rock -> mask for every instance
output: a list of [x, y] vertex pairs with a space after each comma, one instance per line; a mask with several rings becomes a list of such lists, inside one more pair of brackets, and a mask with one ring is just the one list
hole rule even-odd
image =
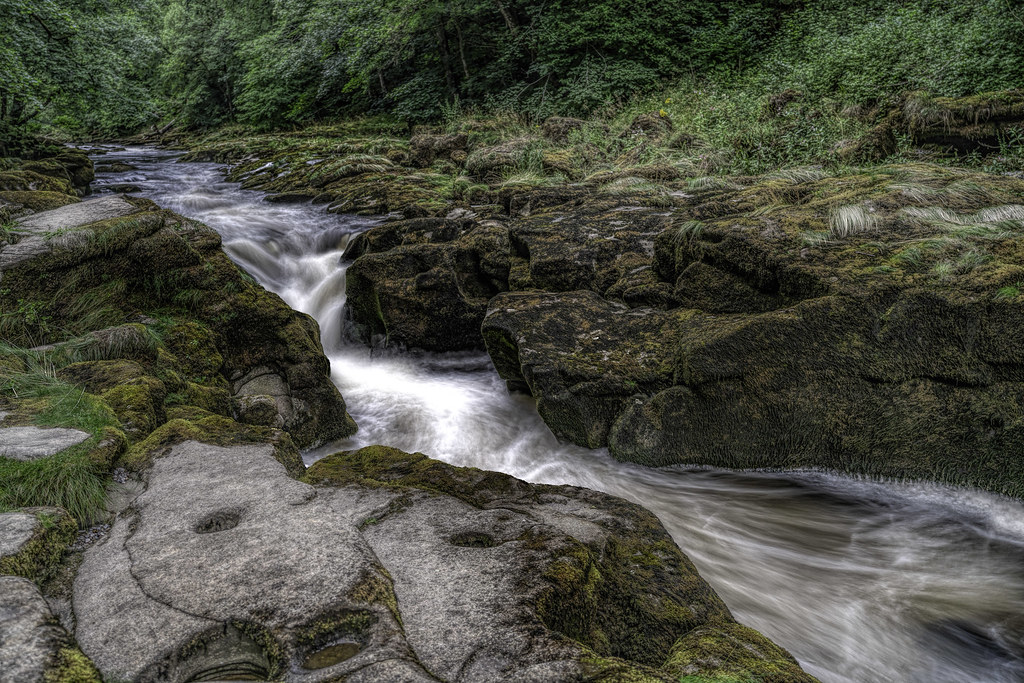
[[29, 191], [20, 192], [0, 192], [0, 201], [21, 206], [33, 212], [47, 211], [81, 201], [76, 197], [57, 192]]
[[351, 336], [368, 344], [374, 340], [437, 351], [481, 348], [480, 326], [490, 298], [506, 290], [539, 289], [558, 292], [588, 289], [631, 305], [664, 305], [671, 295], [671, 286], [657, 280], [650, 266], [655, 237], [669, 224], [664, 211], [641, 206], [626, 206], [620, 199], [594, 198], [577, 187], [517, 193], [508, 197], [509, 212], [517, 218], [507, 223], [466, 219], [424, 219], [390, 222], [373, 228], [354, 239], [345, 256], [355, 259], [347, 272], [347, 311], [352, 323]]
[[738, 624], [697, 628], [678, 642], [664, 668], [684, 681], [691, 676], [707, 677], [710, 670], [716, 678], [721, 677], [726, 680], [753, 680], [778, 683], [793, 683], [811, 679], [800, 668], [797, 662], [786, 652], [754, 630]]
[[38, 233], [68, 230], [99, 222], [128, 216], [140, 212], [140, 208], [119, 197], [104, 197], [66, 206], [49, 211], [38, 213], [18, 221], [17, 225], [20, 230]]
[[631, 396], [648, 394], [672, 385], [674, 341], [692, 313], [688, 311], [669, 313], [648, 309], [633, 309], [606, 301], [592, 292], [579, 291], [562, 293], [515, 292], [499, 295], [491, 301], [482, 329], [487, 350], [500, 376], [514, 388], [527, 389], [537, 400], [538, 412], [556, 435], [578, 444], [596, 448], [606, 444], [609, 431]]
[[13, 575], [42, 581], [53, 573], [68, 546], [74, 541], [77, 531], [77, 522], [62, 508], [38, 507], [0, 513], [0, 575]]
[[24, 461], [35, 460], [47, 457], [83, 442], [89, 438], [91, 434], [75, 429], [53, 428], [43, 428], [31, 426], [0, 426], [0, 457]]
[[0, 561], [20, 554], [28, 543], [34, 536], [37, 530], [41, 526], [39, 520], [33, 515], [22, 512], [0, 513]]
[[14, 683], [52, 681], [73, 681], [85, 683], [99, 683], [101, 679], [97, 671], [74, 645], [63, 628], [58, 625], [38, 588], [29, 580], [17, 577], [0, 576], [0, 683]]
[[67, 172], [72, 185], [80, 197], [89, 194], [90, 184], [95, 178], [93, 163], [87, 154], [78, 150], [66, 150], [54, 158]]
[[[557, 435], [587, 446], [608, 444], [615, 457], [654, 466], [686, 462], [738, 468], [826, 468], [831, 470], [974, 485], [1010, 495], [1023, 495], [1024, 461], [1014, 456], [1024, 445], [1024, 357], [1008, 342], [1023, 332], [1020, 254], [1024, 244], [1024, 210], [1016, 204], [1024, 189], [1019, 180], [916, 165], [877, 175], [779, 177], [701, 199], [655, 236], [647, 289], [662, 294], [660, 309], [618, 307], [609, 299], [619, 291], [507, 293], [493, 298], [483, 328], [487, 348], [502, 378], [536, 396], [542, 417]], [[534, 276], [537, 248], [529, 244], [530, 279], [511, 261], [510, 289], [528, 286], [552, 290], [591, 286], [591, 276], [571, 280], [574, 270], [565, 266], [542, 278]], [[518, 223], [510, 224], [510, 243], [517, 252]], [[784, 202], [785, 211], [764, 210]]]
[[135, 193], [139, 193], [143, 191], [142, 188], [137, 185], [124, 183], [117, 183], [113, 184], [107, 184], [102, 186], [102, 189], [115, 193], [131, 194]]
[[522, 200], [532, 199], [529, 214], [509, 224], [509, 239], [512, 256], [509, 288], [513, 290], [532, 289], [559, 292], [587, 289], [616, 299], [625, 299], [634, 304], [659, 304], [667, 291], [657, 294], [647, 286], [655, 282], [649, 273], [655, 237], [663, 232], [669, 223], [664, 213], [617, 199], [597, 199], [577, 191], [573, 201], [562, 195], [558, 205], [546, 210], [535, 198], [538, 193], [526, 194]]
[[[244, 392], [242, 377], [273, 373], [281, 383], [272, 393], [278, 400], [284, 427], [301, 447], [309, 447], [353, 433], [356, 429], [330, 376], [315, 320], [291, 310], [278, 296], [269, 293], [245, 275], [221, 252], [219, 235], [206, 226], [157, 209], [151, 202], [110, 196], [23, 218], [18, 227], [27, 233], [16, 243], [0, 247], [0, 271], [4, 285], [0, 298], [12, 311], [30, 301], [47, 302], [44, 316], [48, 333], [77, 328], [83, 313], [101, 304], [109, 320], [137, 319], [149, 322], [120, 325], [68, 339], [60, 337], [35, 349], [48, 352], [63, 366], [85, 358], [134, 361], [136, 368], [124, 365], [67, 369], [71, 379], [91, 386], [114, 411], [130, 441], [140, 441], [166, 421], [164, 404], [186, 402], [220, 414], [230, 414], [231, 388]], [[25, 329], [24, 339], [38, 340], [40, 329]], [[106, 376], [117, 376], [116, 385], [106, 380]], [[147, 313], [160, 310], [160, 320]]]
[[0, 191], [40, 191], [53, 192], [70, 195], [75, 193], [74, 189], [70, 182], [64, 179], [25, 170], [13, 170], [11, 171], [0, 171]]
[[1010, 135], [1024, 131], [1024, 92], [1019, 89], [979, 94], [960, 98], [936, 97], [926, 92], [914, 92], [906, 96], [902, 107], [892, 115], [912, 137], [916, 144], [934, 146], [960, 154], [997, 152], [1000, 148], [1000, 141]]
[[465, 133], [443, 135], [423, 134], [413, 135], [409, 142], [411, 158], [414, 165], [423, 168], [430, 166], [437, 159], [447, 159], [453, 161], [466, 161], [468, 137]]
[[[275, 680], [465, 680], [569, 680], [614, 669], [669, 680], [657, 670], [679, 639], [696, 628], [734, 624], [727, 610], [649, 512], [611, 496], [569, 487], [534, 486], [505, 475], [455, 467], [380, 446], [330, 457], [311, 468], [304, 484], [289, 478], [266, 444], [223, 448], [191, 441], [173, 447], [146, 473], [147, 487], [113, 525], [109, 538], [89, 548], [73, 585], [77, 640], [106, 677], [143, 681], [257, 675]], [[772, 650], [763, 663], [789, 656]]]
[[435, 351], [481, 348], [480, 328], [489, 298], [508, 287], [508, 237], [504, 226], [495, 222], [478, 222], [473, 219], [417, 219], [412, 221], [388, 223], [372, 229], [353, 242], [349, 251], [358, 256], [346, 273], [346, 310], [352, 324], [351, 335], [367, 343], [376, 340]]

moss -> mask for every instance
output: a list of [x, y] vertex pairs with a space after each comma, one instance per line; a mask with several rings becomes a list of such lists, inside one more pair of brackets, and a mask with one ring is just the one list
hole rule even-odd
[[48, 683], [101, 683], [103, 679], [95, 665], [76, 647], [64, 647], [59, 650], [56, 656], [56, 660], [44, 675], [43, 682]]
[[132, 446], [123, 458], [121, 464], [130, 469], [138, 471], [151, 466], [153, 458], [166, 454], [174, 445], [191, 440], [218, 446], [228, 447], [236, 445], [271, 444], [274, 448], [275, 458], [284, 465], [290, 476], [300, 476], [306, 471], [300, 455], [289, 435], [274, 429], [241, 424], [229, 418], [211, 413], [193, 406], [175, 406], [167, 409], [167, 422], [155, 430], [144, 439]]
[[676, 683], [677, 679], [653, 668], [645, 667], [619, 659], [608, 657], [601, 657], [591, 654], [581, 658], [580, 662], [586, 681], [593, 681], [599, 683]]
[[761, 683], [813, 683], [815, 679], [802, 671], [794, 658], [788, 653], [754, 630], [739, 624], [732, 623], [711, 625], [695, 629], [679, 640], [664, 668], [668, 672], [681, 677], [695, 675], [713, 680], [724, 680], [757, 681]]
[[321, 459], [308, 469], [302, 480], [308, 483], [336, 485], [357, 484], [365, 486], [401, 489], [411, 488], [450, 495], [476, 507], [482, 507], [496, 497], [519, 491], [529, 495], [529, 486], [511, 476], [467, 467], [455, 467], [430, 458], [420, 453], [411, 454], [385, 446], [370, 446], [356, 451], [338, 453]]
[[195, 322], [185, 322], [168, 327], [164, 332], [163, 339], [168, 351], [175, 356], [185, 376], [191, 379], [217, 377], [225, 360], [218, 350], [214, 336], [209, 329]]
[[27, 578], [41, 584], [56, 571], [67, 548], [76, 538], [78, 527], [76, 520], [60, 508], [27, 508], [22, 511], [34, 514], [39, 521], [39, 525], [31, 540], [17, 554], [0, 558], [0, 575], [13, 575]]
[[582, 643], [599, 655], [616, 657], [654, 667], [664, 661], [679, 635], [709, 621], [727, 618], [729, 612], [655, 520], [633, 514], [634, 527], [629, 534], [613, 535], [599, 552], [580, 544], [560, 553], [543, 575], [553, 586], [541, 598], [537, 607], [539, 615], [546, 625]]
[[98, 395], [122, 385], [139, 379], [145, 376], [146, 372], [142, 365], [136, 361], [132, 360], [119, 359], [81, 362], [71, 364], [59, 369], [56, 374], [60, 379], [80, 386], [90, 393]]
[[0, 193], [0, 202], [20, 205], [34, 212], [40, 212], [47, 211], [81, 201], [76, 197], [58, 192], [38, 191], [9, 191]]
[[9, 170], [0, 172], [0, 191], [17, 192], [38, 191], [58, 193], [66, 195], [75, 195], [75, 190], [67, 179], [53, 177], [29, 170]]
[[105, 472], [113, 469], [114, 465], [127, 450], [129, 442], [124, 432], [117, 428], [108, 426], [99, 433], [95, 445], [88, 449], [87, 457], [98, 469]]
[[200, 385], [193, 382], [187, 382], [178, 393], [168, 394], [165, 400], [165, 405], [185, 405], [197, 407], [214, 414], [230, 417], [232, 415], [230, 395], [226, 388], [216, 386], [212, 387]]
[[322, 614], [311, 620], [297, 635], [297, 640], [309, 650], [313, 650], [322, 645], [336, 639], [345, 638], [350, 638], [363, 642], [369, 637], [371, 627], [376, 623], [377, 617], [372, 612], [360, 610], [341, 609]]
[[402, 618], [398, 608], [397, 599], [393, 586], [393, 581], [387, 570], [382, 567], [375, 571], [367, 573], [348, 594], [348, 599], [358, 603], [378, 604], [387, 608], [401, 627]]
[[121, 423], [123, 430], [131, 442], [145, 437], [166, 420], [163, 405], [167, 391], [162, 382], [152, 377], [144, 376], [119, 384], [103, 393], [102, 398], [114, 411]]

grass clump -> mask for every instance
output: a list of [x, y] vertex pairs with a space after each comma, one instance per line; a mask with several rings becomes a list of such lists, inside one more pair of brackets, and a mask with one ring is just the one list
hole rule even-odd
[[90, 453], [98, 444], [107, 428], [120, 426], [117, 418], [106, 404], [79, 388], [58, 379], [53, 364], [24, 353], [21, 370], [8, 363], [0, 372], [0, 399], [14, 407], [14, 419], [43, 427], [62, 427], [79, 429], [92, 435], [89, 439], [78, 445], [51, 456], [30, 461], [0, 458], [0, 507], [7, 508], [42, 506], [62, 507], [83, 524], [95, 519], [105, 506], [105, 474], [101, 466], [90, 457]]
[[833, 238], [842, 239], [859, 234], [874, 231], [878, 225], [878, 218], [862, 205], [848, 205], [838, 207], [831, 212], [829, 220], [830, 234]]

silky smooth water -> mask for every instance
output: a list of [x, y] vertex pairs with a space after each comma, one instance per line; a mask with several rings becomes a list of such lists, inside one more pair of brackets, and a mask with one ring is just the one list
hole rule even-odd
[[1024, 504], [985, 493], [936, 485], [887, 483], [820, 473], [735, 472], [689, 467], [651, 469], [614, 461], [605, 450], [590, 450], [557, 441], [539, 418], [531, 398], [508, 393], [484, 353], [428, 354], [373, 350], [341, 341], [345, 270], [340, 258], [350, 236], [376, 223], [370, 219], [326, 214], [319, 206], [265, 204], [260, 194], [223, 181], [223, 167], [213, 164], [177, 164], [170, 153], [131, 148], [96, 158], [135, 164], [139, 171], [100, 175], [97, 184], [133, 182], [160, 205], [205, 222], [223, 235], [225, 251], [267, 288], [319, 321], [333, 376], [360, 428], [355, 436], [305, 454], [307, 464], [334, 451], [379, 443], [426, 454], [451, 463], [501, 471], [534, 482], [586, 486], [639, 502], [654, 512], [739, 619], [791, 650], [807, 671], [827, 682], [901, 681], [927, 683], [1024, 682]]

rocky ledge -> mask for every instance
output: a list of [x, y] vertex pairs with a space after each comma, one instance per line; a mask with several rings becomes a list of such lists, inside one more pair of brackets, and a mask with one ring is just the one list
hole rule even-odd
[[525, 192], [510, 199], [507, 210], [390, 222], [366, 232], [350, 246], [348, 306], [352, 334], [366, 342], [401, 344], [435, 350], [484, 347], [512, 389], [531, 392], [548, 426], [559, 436], [587, 447], [609, 446], [616, 457], [649, 465], [692, 463], [741, 468], [810, 468], [972, 485], [1015, 496], [1024, 496], [1024, 359], [1016, 342], [1024, 322], [1024, 180], [924, 164], [904, 164], [836, 175], [814, 168], [784, 171], [768, 177], [647, 182], [620, 178], [617, 191], [592, 183]]

